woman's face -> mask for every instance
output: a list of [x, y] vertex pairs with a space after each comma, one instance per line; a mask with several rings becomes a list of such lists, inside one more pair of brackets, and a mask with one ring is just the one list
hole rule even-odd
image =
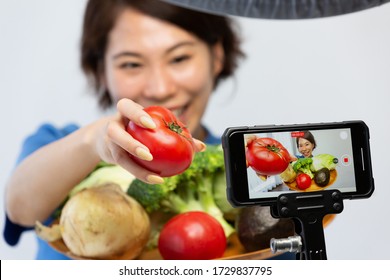
[[129, 98], [145, 107], [152, 105], [161, 105], [173, 111], [187, 126], [196, 138], [200, 130], [200, 123], [213, 88], [215, 76], [222, 70], [223, 52], [219, 44], [211, 49], [208, 45], [190, 33], [169, 23], [150, 17], [132, 9], [126, 9], [121, 13], [109, 35], [108, 44], [105, 56], [105, 65], [103, 81], [115, 103], [122, 98]]
[[299, 138], [298, 143], [298, 149], [301, 154], [306, 158], [310, 157], [312, 156], [312, 152], [314, 148], [314, 144], [313, 144], [309, 141], [303, 138]]

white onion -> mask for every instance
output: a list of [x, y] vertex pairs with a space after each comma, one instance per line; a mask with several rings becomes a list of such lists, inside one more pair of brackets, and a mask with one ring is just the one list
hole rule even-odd
[[75, 195], [67, 202], [62, 210], [60, 220], [60, 224], [62, 239], [69, 249], [74, 255], [86, 258], [109, 259], [132, 259], [138, 256], [141, 252], [148, 240], [150, 232], [150, 220], [144, 208], [135, 200], [122, 191], [118, 185], [112, 184], [86, 189], [81, 191]]

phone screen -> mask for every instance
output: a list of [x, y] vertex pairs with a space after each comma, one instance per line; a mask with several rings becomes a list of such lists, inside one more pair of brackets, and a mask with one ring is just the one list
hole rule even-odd
[[362, 121], [347, 121], [331, 123], [317, 123], [282, 125], [274, 125], [230, 127], [226, 129], [222, 137], [222, 141], [224, 152], [227, 181], [227, 193], [230, 203], [235, 206], [256, 205], [273, 205], [279, 196], [286, 193], [312, 192], [336, 189], [340, 191], [344, 199], [357, 199], [370, 197], [374, 190], [374, 181], [372, 171], [369, 141], [370, 137], [367, 125]]
[[[245, 145], [247, 165], [249, 164], [246, 170], [247, 174], [248, 190], [249, 199], [256, 199], [276, 197], [283, 193], [292, 191], [299, 192], [306, 192], [330, 189], [336, 189], [342, 192], [347, 193], [356, 192], [357, 188], [355, 179], [354, 158], [351, 130], [350, 128], [342, 128], [338, 129], [319, 129], [269, 132], [263, 133], [247, 133], [243, 134], [243, 145]], [[253, 141], [263, 138], [274, 140], [276, 148], [280, 149], [284, 148], [283, 153], [277, 152], [267, 151], [267, 147], [261, 147], [254, 145], [248, 145]], [[279, 157], [286, 155], [286, 150], [289, 157], [289, 162], [285, 170], [280, 173], [280, 170], [284, 169], [283, 161], [286, 161], [286, 156], [282, 159]], [[255, 154], [260, 158], [257, 162], [252, 161], [248, 161], [249, 154]], [[279, 173], [274, 175], [268, 175], [273, 173]], [[268, 171], [263, 171], [263, 167]], [[267, 162], [266, 166], [263, 165]]]

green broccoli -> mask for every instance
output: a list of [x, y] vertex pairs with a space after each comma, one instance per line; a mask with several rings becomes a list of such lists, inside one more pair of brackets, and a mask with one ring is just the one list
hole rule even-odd
[[313, 162], [312, 158], [300, 158], [293, 164], [293, 168], [296, 174], [297, 173], [304, 173], [308, 175], [312, 178], [314, 177], [314, 175], [311, 170], [311, 166]]
[[[131, 196], [137, 200], [140, 204], [144, 206], [145, 210], [150, 213], [156, 210], [159, 210], [164, 204], [169, 209], [176, 210], [173, 212], [178, 212], [177, 210], [185, 207], [185, 201], [180, 198], [175, 192], [179, 181], [179, 176], [174, 176], [165, 178], [164, 183], [160, 185], [154, 184], [148, 184], [138, 179], [133, 180], [130, 185], [126, 193]], [[175, 202], [171, 207], [170, 204], [174, 202]]]
[[158, 209], [175, 213], [181, 213], [191, 211], [203, 211], [209, 214], [218, 220], [223, 228], [227, 237], [234, 232], [234, 229], [224, 218], [222, 210], [218, 207], [214, 199], [213, 188], [215, 177], [224, 174], [224, 159], [221, 146], [209, 145], [205, 151], [196, 154], [190, 167], [183, 173], [165, 179], [163, 184], [159, 185], [147, 184], [136, 178], [130, 185], [127, 193], [141, 203], [149, 213]]

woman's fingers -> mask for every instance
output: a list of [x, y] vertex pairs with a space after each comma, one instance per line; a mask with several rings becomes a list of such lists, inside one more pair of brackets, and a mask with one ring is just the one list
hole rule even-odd
[[133, 138], [123, 127], [123, 125], [115, 121], [111, 121], [107, 127], [107, 134], [111, 141], [129, 153], [143, 160], [152, 161], [153, 157], [148, 148], [144, 145], [138, 141]]
[[246, 135], [245, 138], [245, 146], [246, 146], [250, 143], [256, 139], [257, 139], [257, 136], [252, 134], [250, 135]]
[[150, 116], [144, 111], [142, 106], [129, 99], [124, 98], [124, 99], [119, 100], [117, 104], [117, 109], [121, 115], [135, 123], [140, 126], [147, 128], [152, 129], [156, 128], [156, 125]]
[[197, 139], [193, 138], [193, 139], [195, 146], [195, 151], [198, 152], [202, 152], [206, 150], [206, 144], [203, 142]]
[[107, 128], [107, 135], [110, 140], [110, 144], [108, 145], [112, 159], [115, 163], [120, 165], [136, 177], [143, 181], [147, 183], [156, 184], [161, 184], [165, 181], [163, 178], [145, 169], [134, 162], [129, 155], [130, 154], [144, 160], [150, 161], [154, 159], [148, 148], [144, 145], [135, 139], [124, 129], [123, 124], [117, 120], [113, 120], [108, 123]]
[[[130, 154], [140, 159], [150, 161], [154, 159], [148, 148], [140, 142], [133, 138], [126, 130], [127, 121], [131, 121], [140, 126], [151, 129], [156, 128], [156, 125], [150, 116], [144, 111], [142, 106], [129, 99], [120, 99], [117, 104], [117, 109], [120, 116], [116, 120], [112, 120], [107, 126], [107, 136], [112, 144], [110, 148], [113, 161], [120, 165], [144, 182], [155, 184], [160, 184], [164, 182], [163, 178], [156, 174], [154, 174], [135, 163], [129, 155]], [[193, 139], [194, 143], [195, 152], [202, 152], [206, 150], [206, 144], [197, 139]]]
[[152, 184], [162, 184], [165, 180], [160, 176], [145, 169], [140, 166], [132, 161], [128, 154], [122, 149], [119, 147], [117, 147], [112, 149], [112, 155], [116, 162], [118, 164], [124, 168], [132, 174], [137, 178], [147, 183]]

